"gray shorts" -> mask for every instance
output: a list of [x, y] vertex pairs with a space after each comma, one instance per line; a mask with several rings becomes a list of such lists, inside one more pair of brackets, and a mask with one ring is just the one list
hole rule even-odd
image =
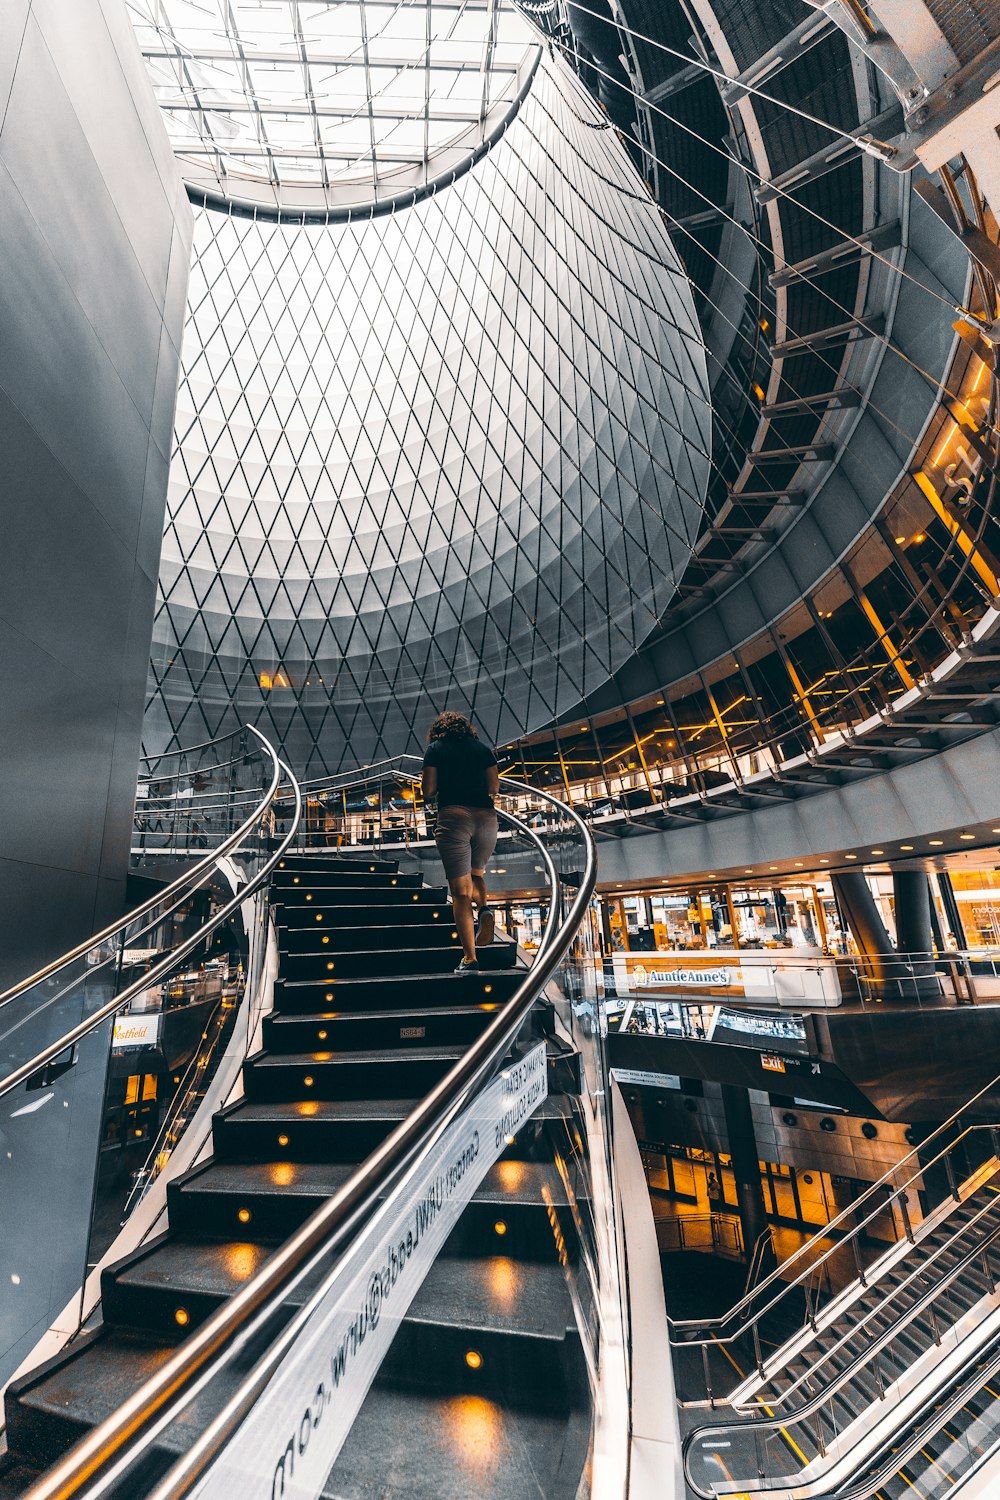
[[434, 837], [449, 882], [474, 871], [484, 871], [487, 863], [494, 850], [498, 835], [497, 815], [492, 809], [446, 806], [438, 811]]

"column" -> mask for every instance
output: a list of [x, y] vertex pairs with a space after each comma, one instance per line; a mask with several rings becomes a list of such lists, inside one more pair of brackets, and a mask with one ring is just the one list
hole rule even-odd
[[760, 1169], [748, 1089], [739, 1086], [723, 1084], [721, 1090], [730, 1153], [735, 1181], [745, 1254], [749, 1261], [759, 1238], [769, 1227], [760, 1174]]
[[862, 871], [854, 870], [832, 875], [831, 880], [837, 901], [861, 954], [861, 971], [870, 992], [883, 996], [887, 993], [899, 994], [891, 988], [891, 960], [892, 946], [871, 891]]
[[[922, 870], [897, 870], [892, 873], [896, 927], [897, 951], [901, 954], [898, 976], [904, 999], [908, 991], [910, 998], [935, 997], [941, 993], [941, 985], [934, 962], [930, 894], [927, 876]], [[904, 959], [902, 955], [916, 955]]]

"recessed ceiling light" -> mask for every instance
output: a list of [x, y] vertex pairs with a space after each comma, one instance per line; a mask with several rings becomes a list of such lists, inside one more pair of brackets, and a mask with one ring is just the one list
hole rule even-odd
[[976, 835], [969, 833], [964, 833], [960, 835], [961, 840], [970, 841], [975, 839]]
[[931, 839], [928, 843], [932, 846], [943, 846], [944, 841], [940, 839]]
[[909, 844], [905, 844], [900, 846], [901, 850], [906, 851], [913, 851], [914, 846]]
[[849, 860], [856, 860], [858, 856], [852, 853], [849, 853], [844, 857]]
[[826, 857], [821, 857], [820, 861], [818, 862], [823, 863], [828, 863], [829, 859]]
[[770, 871], [775, 871], [777, 870], [777, 866], [775, 865], [770, 865], [769, 868]]
[[870, 852], [874, 855], [883, 855], [885, 851], [880, 848], [873, 848]]

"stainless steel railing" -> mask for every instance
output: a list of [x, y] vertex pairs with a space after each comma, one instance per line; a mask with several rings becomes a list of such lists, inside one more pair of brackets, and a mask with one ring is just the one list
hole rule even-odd
[[[221, 857], [238, 854], [243, 843], [268, 813], [283, 774], [287, 776], [293, 801], [297, 807], [300, 796], [293, 776], [264, 737], [254, 730], [270, 757], [273, 765], [269, 786], [253, 814], [211, 854], [159, 893], [121, 919], [0, 996], [0, 1006], [14, 1000], [66, 969], [71, 963], [119, 936], [150, 910], [158, 910], [157, 925], [212, 876]], [[211, 918], [183, 941], [173, 946], [165, 957], [79, 1023], [0, 1080], [0, 1098], [8, 1094], [68, 1052], [139, 995], [168, 976], [176, 969], [178, 962], [204, 943], [206, 938], [233, 915], [244, 901], [266, 881], [271, 871], [292, 840], [297, 819], [294, 826], [272, 856]], [[160, 912], [165, 901], [173, 902]]]
[[[898, 1212], [906, 1238], [912, 1242], [916, 1236], [910, 1201], [922, 1187], [925, 1176], [939, 1168], [947, 1180], [951, 1195], [957, 1202], [961, 1188], [959, 1167], [968, 1152], [997, 1156], [1000, 1143], [1000, 1126], [989, 1124], [959, 1128], [958, 1121], [999, 1082], [994, 1080], [897, 1164], [824, 1227], [820, 1237], [833, 1240], [828, 1249], [817, 1257], [812, 1240], [808, 1240], [724, 1314], [708, 1319], [669, 1320], [674, 1343], [701, 1349], [706, 1398], [714, 1406], [717, 1396], [709, 1365], [709, 1351], [749, 1338], [758, 1372], [763, 1375], [765, 1363], [760, 1334], [761, 1321], [799, 1293], [807, 1292], [814, 1277], [847, 1249], [853, 1253], [858, 1280], [867, 1285], [868, 1270], [860, 1249], [862, 1237], [889, 1208]], [[804, 1323], [815, 1327], [816, 1310], [807, 1294]], [[802, 1267], [795, 1275], [788, 1274], [797, 1261]]]

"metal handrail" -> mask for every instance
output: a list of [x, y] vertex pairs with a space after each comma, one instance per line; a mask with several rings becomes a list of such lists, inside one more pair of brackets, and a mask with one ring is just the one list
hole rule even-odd
[[256, 821], [260, 810], [273, 800], [280, 778], [280, 763], [273, 748], [263, 734], [250, 724], [248, 729], [255, 734], [272, 758], [273, 766], [270, 787], [251, 815], [239, 828], [188, 871], [125, 915], [31, 975], [0, 994], [0, 1007], [37, 984], [53, 976], [77, 959], [116, 936], [144, 915], [183, 889], [196, 890], [211, 876], [219, 859], [229, 853], [241, 842]]
[[[186, 755], [192, 755], [201, 750], [206, 749], [242, 734], [244, 728], [241, 728], [215, 738], [186, 747], [154, 753], [149, 755], [140, 754], [140, 762], [147, 764], [157, 760]], [[242, 727], [253, 727], [248, 725]]]
[[[68, 1032], [0, 1080], [0, 1098], [4, 1097], [67, 1051], [117, 1013], [139, 995], [169, 975], [180, 960], [194, 950], [212, 932], [229, 918], [266, 880], [277, 861], [286, 850], [297, 828], [301, 802], [297, 786], [290, 770], [278, 757], [264, 736], [259, 735], [274, 759], [274, 773], [271, 790], [258, 807], [258, 815], [247, 821], [237, 833], [241, 840], [270, 804], [283, 771], [287, 776], [295, 796], [296, 810], [292, 828], [276, 851], [219, 911], [186, 939], [172, 949], [166, 957]], [[232, 852], [239, 840], [235, 837], [227, 843], [226, 852]], [[217, 849], [212, 855], [213, 868], [221, 851]], [[83, 951], [94, 946], [93, 940]], [[138, 910], [148, 910], [148, 905]]]
[[[707, 1424], [692, 1429], [684, 1438], [682, 1452], [686, 1482], [702, 1500], [715, 1500], [715, 1491], [700, 1488], [690, 1473], [691, 1450], [696, 1442], [710, 1435], [723, 1435], [748, 1431], [759, 1432], [780, 1431], [806, 1420], [824, 1407], [840, 1389], [883, 1348], [893, 1342], [898, 1331], [933, 1304], [941, 1293], [1000, 1238], [1000, 1225], [977, 1245], [968, 1251], [943, 1278], [920, 1297], [906, 1313], [892, 1324], [864, 1351], [842, 1370], [837, 1372], [836, 1378], [802, 1405], [784, 1413], [763, 1418], [748, 1417], [721, 1424]], [[796, 1487], [801, 1479], [801, 1471], [796, 1475], [774, 1476], [766, 1487], [768, 1493], [785, 1491]], [[811, 1458], [804, 1467], [817, 1461]], [[820, 1456], [826, 1456], [821, 1446]]]
[[[549, 852], [534, 832], [506, 811], [500, 813], [536, 845], [549, 875], [552, 896], [544, 938], [522, 983], [477, 1040], [414, 1109], [242, 1289], [220, 1306], [117, 1411], [85, 1435], [65, 1457], [27, 1493], [24, 1500], [69, 1500], [93, 1477], [111, 1478], [134, 1460], [136, 1445], [148, 1443], [170, 1419], [176, 1399], [202, 1389], [229, 1355], [238, 1351], [272, 1313], [277, 1299], [303, 1280], [317, 1261], [342, 1247], [370, 1216], [380, 1199], [465, 1106], [484, 1079], [494, 1074], [576, 935], [596, 885], [596, 849], [590, 831], [574, 810], [550, 795], [504, 777], [511, 786], [546, 803], [576, 827], [586, 858], [575, 897], [560, 920], [559, 878]], [[251, 1376], [209, 1430], [209, 1441], [199, 1440], [155, 1492], [157, 1500], [185, 1496], [254, 1401], [269, 1373], [257, 1379]]]
[[[710, 1335], [706, 1338], [685, 1340], [679, 1343], [680, 1348], [702, 1348], [704, 1361], [708, 1349], [714, 1345], [719, 1346], [734, 1342], [752, 1328], [757, 1342], [757, 1326], [764, 1316], [775, 1308], [785, 1295], [812, 1278], [816, 1271], [863, 1232], [867, 1225], [873, 1222], [897, 1196], [905, 1195], [906, 1190], [922, 1175], [947, 1157], [966, 1138], [983, 1131], [993, 1132], [997, 1127], [987, 1124], [968, 1127], [932, 1158], [926, 1162], [892, 1195], [856, 1225], [852, 1232], [838, 1240], [821, 1256], [816, 1259], [792, 1281], [784, 1282], [780, 1274], [789, 1263], [784, 1261], [762, 1282], [756, 1292], [744, 1297], [736, 1307], [756, 1302], [761, 1290], [776, 1279], [782, 1281], [781, 1290], [748, 1318], [732, 1333], [723, 1337]], [[689, 1320], [684, 1326], [692, 1326], [702, 1330], [706, 1327], [723, 1323], [729, 1317], [727, 1313], [722, 1318], [701, 1320]], [[822, 1230], [805, 1242], [802, 1249], [808, 1249], [816, 1238], [826, 1238], [830, 1228], [838, 1222], [841, 1215]], [[762, 1374], [763, 1368], [758, 1351], [758, 1370]], [[867, 1193], [856, 1201], [861, 1202]], [[708, 1392], [711, 1398], [711, 1386]]]
[[[789, 1387], [767, 1401], [766, 1409], [782, 1408], [818, 1370], [829, 1363], [845, 1344], [895, 1303], [901, 1293], [920, 1281], [948, 1250], [971, 1229], [996, 1213], [995, 1200], [983, 1207], [914, 1267], [901, 1281], [892, 1284], [890, 1294], [871, 1308], [859, 1319], [830, 1347], [825, 1349]], [[979, 1255], [993, 1243], [1000, 1233], [999, 1227], [983, 1238], [977, 1245], [950, 1268], [945, 1269], [937, 1283], [883, 1330], [867, 1347], [846, 1366], [839, 1370], [825, 1388], [826, 1395], [836, 1391], [876, 1353], [894, 1338], [895, 1333], [912, 1322], [915, 1316], [933, 1301]], [[809, 1413], [794, 1407], [787, 1414], [790, 1421]]]
[[[752, 1295], [743, 1297], [724, 1314], [701, 1319], [667, 1320], [672, 1330], [696, 1329], [702, 1330], [727, 1326], [742, 1311], [756, 1302], [762, 1290], [777, 1281], [782, 1281], [783, 1292], [797, 1286], [820, 1265], [850, 1240], [854, 1238], [892, 1202], [932, 1165], [950, 1151], [956, 1142], [951, 1143], [929, 1162], [925, 1161], [901, 1187], [897, 1188], [848, 1234], [844, 1236], [822, 1256], [809, 1262], [808, 1266], [791, 1282], [786, 1280], [788, 1267], [811, 1249], [815, 1238], [826, 1238], [856, 1212], [860, 1206], [892, 1184], [900, 1169], [908, 1166], [949, 1130], [982, 1098], [1000, 1085], [1000, 1074], [992, 1079], [943, 1122], [923, 1141], [873, 1183], [852, 1203], [839, 1212], [816, 1236], [810, 1237], [764, 1279]], [[760, 1313], [746, 1322], [758, 1321]], [[990, 1128], [980, 1124], [973, 1129]], [[696, 1345], [699, 1340], [684, 1341]]]
[[[1000, 1335], [993, 1340], [994, 1351], [986, 1366], [973, 1372], [972, 1378], [965, 1382], [959, 1382], [948, 1401], [939, 1404], [936, 1394], [929, 1397], [912, 1422], [912, 1435], [893, 1452], [889, 1461], [867, 1478], [850, 1488], [838, 1491], [837, 1500], [873, 1500], [886, 1483], [908, 1465], [927, 1443], [928, 1437], [937, 1433], [967, 1404], [970, 1392], [981, 1390], [1000, 1370]], [[999, 1436], [997, 1442], [978, 1458], [972, 1469], [960, 1478], [963, 1483], [996, 1455], [1000, 1440]], [[929, 1411], [934, 1420], [932, 1424], [918, 1425]]]

